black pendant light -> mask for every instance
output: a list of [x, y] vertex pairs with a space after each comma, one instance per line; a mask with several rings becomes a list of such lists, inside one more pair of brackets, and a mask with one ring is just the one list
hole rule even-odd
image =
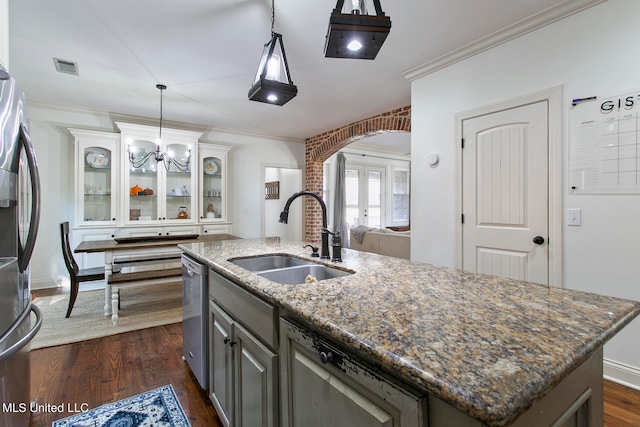
[[331, 15], [324, 49], [325, 57], [338, 58], [365, 59], [374, 60], [391, 30], [391, 20], [382, 10], [379, 0], [373, 0], [376, 15], [367, 15], [366, 0], [351, 0], [350, 10], [343, 11], [344, 0], [338, 0], [336, 6]]
[[274, 32], [274, 25], [275, 17], [274, 0], [272, 0], [271, 40], [264, 46], [262, 55], [256, 75], [252, 86], [248, 94], [249, 99], [255, 101], [278, 105], [283, 105], [292, 99], [297, 95], [297, 88], [292, 82], [282, 40], [282, 35]]

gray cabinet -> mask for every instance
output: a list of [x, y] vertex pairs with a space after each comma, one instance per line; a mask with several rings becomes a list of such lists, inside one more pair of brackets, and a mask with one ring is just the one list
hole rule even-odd
[[329, 426], [372, 427], [380, 426], [425, 427], [427, 423], [426, 399], [394, 384], [378, 373], [358, 361], [354, 360], [341, 350], [326, 342], [322, 338], [287, 320], [280, 319], [281, 346], [280, 353], [281, 361], [282, 427]]
[[209, 304], [210, 338], [210, 398], [221, 420], [226, 427], [277, 427], [279, 418], [278, 403], [279, 390], [278, 383], [278, 356], [271, 344], [273, 339], [277, 337], [275, 320], [277, 316], [274, 307], [259, 299], [213, 271], [209, 272], [209, 289], [211, 300]]
[[233, 425], [233, 349], [231, 343], [233, 335], [232, 327], [234, 321], [214, 303], [210, 301], [209, 308], [210, 351], [209, 376], [210, 398], [223, 424], [227, 426]]

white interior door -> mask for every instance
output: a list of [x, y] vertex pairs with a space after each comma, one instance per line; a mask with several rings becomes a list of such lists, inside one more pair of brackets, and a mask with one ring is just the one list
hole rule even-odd
[[468, 119], [462, 121], [462, 133], [464, 141], [463, 156], [462, 198], [463, 212], [462, 237], [462, 269], [545, 284], [549, 283], [548, 238], [549, 232], [548, 165], [548, 101], [542, 101]]
[[385, 222], [384, 196], [385, 168], [346, 164], [345, 173], [347, 224], [348, 229], [360, 225], [377, 228], [381, 228]]

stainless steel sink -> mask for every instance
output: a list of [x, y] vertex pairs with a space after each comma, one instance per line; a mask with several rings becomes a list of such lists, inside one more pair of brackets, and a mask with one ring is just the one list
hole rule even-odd
[[335, 268], [305, 260], [288, 255], [264, 255], [252, 257], [229, 259], [228, 261], [250, 271], [277, 283], [284, 284], [302, 284], [306, 283], [308, 278], [311, 281], [320, 281], [339, 277], [355, 273], [351, 271], [347, 271]]
[[303, 265], [314, 265], [314, 263], [288, 255], [265, 255], [263, 256], [259, 256], [244, 258], [229, 259], [230, 262], [252, 272], [257, 272]]
[[284, 284], [302, 284], [306, 283], [308, 276], [311, 281], [318, 281], [340, 277], [354, 273], [318, 264], [310, 264], [286, 268], [271, 270], [258, 273], [259, 275], [277, 283]]

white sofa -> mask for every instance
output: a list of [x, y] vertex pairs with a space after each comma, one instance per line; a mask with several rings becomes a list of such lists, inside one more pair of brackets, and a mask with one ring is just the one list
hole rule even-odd
[[365, 232], [361, 243], [353, 234], [357, 234], [353, 228], [350, 232], [350, 248], [352, 249], [405, 259], [410, 259], [410, 231], [403, 231], [399, 232], [386, 229], [373, 229]]

